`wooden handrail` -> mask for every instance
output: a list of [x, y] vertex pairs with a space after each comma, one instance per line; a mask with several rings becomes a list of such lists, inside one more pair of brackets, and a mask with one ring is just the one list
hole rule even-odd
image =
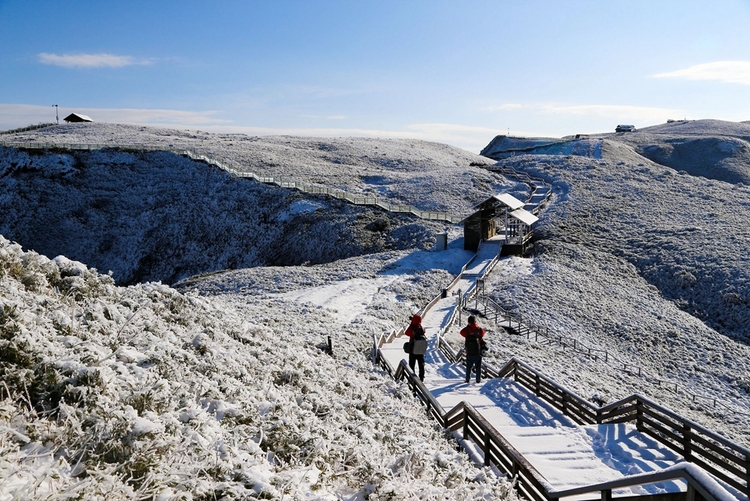
[[[689, 462], [699, 466], [733, 487], [749, 496], [750, 464], [750, 449], [745, 448], [639, 395], [634, 395], [602, 407], [598, 407], [553, 381], [526, 363], [513, 357], [500, 369], [495, 371], [498, 377], [511, 378], [560, 410], [566, 415], [582, 424], [629, 422], [634, 422], [640, 431], [679, 453]], [[438, 347], [450, 361], [460, 357], [444, 339], [438, 339]], [[639, 480], [648, 480], [646, 476]], [[595, 489], [581, 492], [593, 492]]]
[[[443, 413], [442, 420], [443, 426], [453, 432], [463, 428], [464, 439], [473, 440], [484, 452], [486, 465], [494, 465], [516, 479], [518, 491], [528, 499], [536, 501], [550, 501], [569, 496], [599, 492], [603, 499], [611, 498], [611, 491], [618, 488], [635, 487], [668, 480], [684, 479], [688, 484], [689, 489], [699, 492], [704, 499], [712, 501], [727, 501], [720, 496], [716, 496], [715, 482], [691, 469], [690, 465], [679, 465], [667, 470], [636, 475], [603, 483], [556, 491], [537, 470], [488, 422], [468, 402], [461, 402], [452, 409]], [[515, 360], [510, 362], [501, 370], [507, 373], [509, 368], [529, 367], [522, 362]]]
[[[640, 395], [633, 395], [602, 407], [598, 407], [561, 386], [520, 360], [513, 358], [500, 371], [501, 377], [512, 377], [519, 383], [575, 420], [584, 423], [608, 423], [633, 422], [640, 431], [682, 455], [686, 461], [698, 464], [725, 482], [750, 496], [750, 449], [745, 448], [667, 409]], [[561, 406], [557, 400], [551, 397], [551, 392], [539, 391], [539, 381], [563, 394], [563, 401], [567, 401], [581, 408], [582, 412], [574, 415], [574, 407]], [[534, 375], [534, 379], [527, 377], [519, 377], [522, 370]]]
[[587, 486], [554, 491], [553, 490], [547, 493], [550, 498], [557, 499], [564, 497], [581, 495], [595, 492], [608, 493], [608, 497], [602, 494], [601, 499], [611, 499], [611, 491], [617, 489], [641, 486], [659, 482], [682, 479], [688, 483], [688, 490], [693, 489], [699, 493], [705, 500], [716, 501], [737, 501], [733, 496], [722, 496], [720, 491], [724, 490], [717, 483], [698, 470], [694, 465], [684, 464], [680, 464], [657, 472], [651, 472], [628, 476], [624, 478]]
[[445, 428], [445, 412], [441, 404], [435, 398], [432, 394], [424, 385], [417, 375], [410, 369], [406, 361], [402, 359], [397, 368], [393, 378], [397, 381], [406, 378], [408, 384], [415, 394], [427, 407], [427, 413], [431, 415]]
[[624, 399], [607, 405], [599, 409], [599, 422], [634, 422], [639, 430], [673, 450], [683, 455], [686, 461], [697, 464], [750, 497], [750, 449], [743, 447], [712, 431], [638, 394], [634, 394]]

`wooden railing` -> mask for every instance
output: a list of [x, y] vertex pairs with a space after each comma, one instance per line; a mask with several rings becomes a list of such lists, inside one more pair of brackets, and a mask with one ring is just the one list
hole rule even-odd
[[653, 438], [683, 456], [686, 461], [697, 465], [750, 497], [750, 449], [745, 448], [667, 409], [640, 395], [634, 395], [606, 406], [597, 411], [597, 423], [633, 422], [639, 431]]
[[405, 379], [408, 385], [414, 394], [426, 408], [427, 414], [438, 421], [445, 428], [445, 422], [444, 418], [445, 412], [443, 408], [431, 393], [424, 385], [417, 375], [409, 368], [405, 360], [401, 360], [397, 368], [393, 377], [397, 381]]
[[[393, 375], [396, 380], [405, 380], [413, 393], [425, 407], [427, 414], [437, 421], [444, 429], [453, 433], [461, 432], [463, 440], [470, 440], [483, 452], [485, 466], [493, 466], [513, 480], [520, 496], [531, 501], [557, 501], [563, 497], [596, 494], [601, 500], [612, 500], [612, 490], [637, 487], [670, 480], [685, 480], [688, 492], [646, 496], [651, 499], [694, 500], [698, 494], [708, 501], [727, 501], [735, 498], [723, 496], [715, 481], [691, 464], [682, 464], [660, 471], [635, 475], [612, 481], [568, 489], [555, 490], [539, 472], [482, 415], [467, 402], [462, 402], [446, 412], [403, 359]], [[630, 411], [621, 412], [615, 403], [610, 411], [606, 408], [598, 409], [580, 397], [558, 385], [519, 360], [513, 358], [500, 370], [486, 369], [502, 377], [517, 377], [518, 382], [533, 391], [537, 391], [541, 398], [555, 406], [572, 419], [583, 423], [616, 422], [618, 418], [624, 420]], [[458, 354], [446, 343], [440, 343], [440, 338], [437, 345], [449, 360], [458, 360]], [[718, 477], [746, 493], [747, 485], [737, 481], [731, 483], [722, 477]], [[376, 357], [381, 365], [390, 367], [378, 347]], [[728, 442], [727, 448], [738, 447]]]
[[750, 449], [745, 448], [667, 409], [640, 395], [634, 395], [600, 408], [561, 386], [520, 360], [513, 358], [499, 371], [500, 377], [512, 378], [579, 424], [600, 424], [633, 422], [640, 432], [653, 438], [683, 456], [686, 461], [697, 465], [750, 497]]
[[616, 368], [624, 373], [644, 379], [651, 383], [671, 390], [678, 394], [684, 394], [693, 402], [702, 402], [729, 414], [740, 414], [746, 416], [750, 415], [749, 410], [728, 404], [713, 396], [700, 395], [679, 386], [679, 383], [652, 374], [648, 374], [641, 366], [621, 359], [604, 349], [591, 346], [573, 337], [551, 332], [549, 328], [535, 325], [521, 315], [504, 308], [488, 296], [473, 289], [466, 299], [466, 308], [470, 307], [473, 301], [473, 310], [500, 327], [508, 329], [511, 334], [525, 337], [526, 339], [558, 347], [563, 350], [571, 350], [592, 360], [602, 362]]

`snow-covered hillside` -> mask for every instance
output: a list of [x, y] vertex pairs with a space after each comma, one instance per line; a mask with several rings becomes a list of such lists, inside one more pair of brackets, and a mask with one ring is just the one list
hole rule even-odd
[[[435, 297], [469, 259], [461, 248], [459, 226], [449, 227], [450, 250], [430, 252], [433, 235], [446, 227], [257, 184], [169, 153], [57, 152], [43, 156], [2, 150], [2, 232], [30, 249], [35, 246], [15, 237], [33, 233], [45, 214], [63, 213], [41, 238], [56, 230], [89, 256], [106, 255], [100, 234], [115, 226], [117, 245], [99, 270], [137, 270], [147, 256], [154, 262], [152, 278], [170, 281], [198, 273], [235, 268], [185, 279], [174, 289], [154, 283], [119, 289], [105, 276], [89, 279], [98, 286], [72, 290], [55, 275], [54, 266], [75, 266], [60, 258], [58, 265], [4, 243], [13, 263], [2, 276], [2, 304], [17, 308], [3, 318], [9, 330], [6, 345], [29, 338], [28, 356], [3, 361], [3, 371], [25, 362], [19, 373], [36, 382], [50, 371], [67, 384], [58, 392], [77, 418], [56, 412], [50, 421], [32, 413], [23, 400], [40, 401], [19, 382], [3, 392], [7, 431], [0, 432], [6, 471], [38, 472], [44, 489], [97, 489], [111, 483], [125, 496], [129, 488], [155, 494], [155, 483], [127, 479], [131, 456], [107, 463], [91, 445], [103, 441], [138, 448], [142, 419], [164, 426], [167, 462], [142, 467], [156, 483], [197, 497], [253, 490], [242, 464], [266, 475], [252, 484], [306, 499], [356, 498], [373, 489], [373, 499], [433, 494], [438, 498], [502, 496], [507, 487], [471, 466], [424, 416], [410, 396], [369, 363], [366, 352], [372, 336], [405, 325], [409, 315]], [[750, 190], [742, 180], [747, 125], [707, 121], [659, 126], [634, 133], [598, 135], [546, 144], [538, 140], [524, 153], [522, 139], [513, 140], [514, 155], [498, 155], [498, 162], [548, 180], [554, 196], [540, 216], [533, 259], [509, 258], [496, 267], [485, 286], [494, 299], [532, 323], [609, 351], [614, 358], [642, 368], [642, 376], [550, 346], [512, 336], [482, 319], [490, 330], [491, 362], [497, 366], [516, 354], [584, 397], [603, 404], [638, 391], [745, 446], [750, 445], [749, 267], [746, 252]], [[55, 127], [0, 137], [12, 141], [158, 146], [188, 149], [259, 174], [292, 178], [463, 215], [489, 194], [507, 192], [525, 199], [528, 187], [481, 168], [494, 161], [442, 145], [413, 141], [364, 139], [254, 138], [98, 124]], [[685, 154], [648, 156], [649, 147], [678, 143], [698, 147], [707, 164], [677, 165]], [[99, 393], [80, 389], [90, 372], [109, 377]], [[139, 409], [137, 395], [150, 393], [169, 404]], [[719, 399], [733, 410], [690, 398], [686, 391]], [[295, 443], [288, 448], [275, 441], [291, 425]], [[318, 346], [331, 335], [335, 356], [324, 355]], [[78, 460], [96, 474], [72, 478]], [[30, 475], [1, 489], [35, 486]], [[253, 417], [248, 423], [224, 412], [230, 407]], [[117, 280], [143, 280], [138, 274], [116, 271]], [[283, 251], [289, 252], [283, 267], [268, 266]], [[199, 420], [181, 421], [183, 408], [197, 413]], [[263, 219], [243, 213], [261, 210], [274, 229], [264, 226]], [[58, 439], [37, 440], [43, 429]], [[83, 392], [92, 397], [81, 404], [74, 399]], [[208, 439], [193, 427], [209, 426]], [[307, 231], [304, 223], [314, 217], [317, 225]], [[119, 220], [117, 204], [129, 207]], [[193, 436], [203, 448], [192, 451]]]
[[[115, 286], [111, 278], [86, 269], [82, 264], [61, 257], [51, 260], [0, 238], [0, 460], [0, 499], [249, 499], [402, 499], [411, 497], [465, 499], [504, 498], [510, 486], [477, 467], [461, 454], [404, 388], [373, 367], [368, 357], [369, 339], [362, 330], [338, 323], [328, 311], [274, 298], [232, 304], [179, 293], [165, 285], [151, 283], [123, 288]], [[359, 278], [373, 277], [382, 267], [392, 270], [373, 309], [384, 329], [406, 317], [412, 303], [396, 300], [403, 292], [420, 304], [437, 291], [437, 285], [448, 273], [405, 268], [398, 263], [406, 254], [393, 253], [337, 266], [280, 269], [278, 278], [285, 288], [315, 276], [326, 282], [340, 269], [357, 270]], [[330, 335], [334, 341], [333, 357], [318, 347]]]
[[[46, 255], [65, 255], [105, 272], [111, 270], [117, 283], [128, 284], [157, 279], [169, 284], [196, 274], [231, 268], [329, 262], [350, 256], [391, 249], [432, 247], [435, 233], [444, 231], [443, 224], [385, 214], [379, 209], [358, 207], [327, 197], [316, 197], [235, 177], [223, 171], [170, 152], [96, 151], [59, 151], [45, 156], [36, 151], [0, 147], [0, 234]], [[294, 179], [344, 189], [353, 194], [375, 195], [395, 203], [407, 203], [424, 210], [443, 210], [457, 215], [468, 214], [473, 204], [498, 191], [511, 191], [522, 197], [529, 188], [472, 165], [490, 161], [446, 145], [413, 141], [356, 139], [322, 140], [291, 138], [249, 138], [245, 136], [213, 136], [103, 124], [84, 124], [56, 127], [6, 136], [2, 140], [59, 143], [111, 144], [120, 146], [171, 147], [193, 151], [260, 175]]]

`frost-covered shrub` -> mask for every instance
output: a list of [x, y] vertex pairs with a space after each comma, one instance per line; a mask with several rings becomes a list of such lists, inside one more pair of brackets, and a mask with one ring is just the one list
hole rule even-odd
[[[171, 499], [332, 498], [342, 491], [378, 499], [431, 496], [458, 499], [500, 498], [508, 495], [508, 483], [493, 476], [484, 476], [424, 415], [424, 411], [406, 390], [371, 365], [366, 355], [369, 338], [359, 339], [354, 331], [337, 338], [337, 355], [329, 356], [313, 345], [324, 336], [340, 334], [337, 326], [327, 323], [325, 313], [303, 306], [246, 306], [246, 310], [216, 306], [198, 296], [182, 294], [162, 284], [150, 283], [124, 288], [113, 286], [111, 278], [60, 257], [50, 261], [0, 238], [1, 269], [16, 269], [0, 277], [0, 479], [0, 497], [68, 497], [120, 499], [155, 498]], [[33, 291], [22, 284], [22, 277], [31, 271], [45, 278]]]

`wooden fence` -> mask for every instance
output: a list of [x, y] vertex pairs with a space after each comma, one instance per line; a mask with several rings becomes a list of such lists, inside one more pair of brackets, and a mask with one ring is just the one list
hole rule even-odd
[[[462, 402], [446, 412], [403, 359], [394, 372], [377, 346], [374, 359], [397, 380], [405, 380], [412, 392], [426, 408], [426, 412], [445, 429], [454, 433], [461, 431], [462, 438], [476, 444], [483, 454], [485, 465], [495, 467], [514, 481], [517, 491], [523, 498], [534, 501], [557, 501], [563, 497], [596, 494], [601, 500], [612, 500], [612, 490], [647, 485], [665, 481], [682, 479], [688, 484], [687, 492], [681, 494], [649, 495], [648, 499], [679, 500], [694, 501], [698, 495], [709, 501], [723, 501], [727, 499], [716, 492], [711, 482], [695, 465], [699, 466], [748, 495], [747, 464], [749, 451], [638, 396], [634, 396], [603, 408], [598, 408], [540, 373], [518, 359], [511, 359], [500, 371], [490, 367], [482, 367], [486, 375], [497, 377], [510, 377], [581, 424], [601, 424], [634, 421], [639, 430], [680, 452], [674, 443], [671, 447], [659, 433], [665, 434], [666, 428], [656, 431], [646, 429], [652, 425], [648, 420], [664, 424], [667, 418], [655, 418], [656, 411], [644, 411], [646, 405], [651, 409], [660, 409], [676, 429], [689, 429], [689, 441], [676, 441], [684, 451], [688, 450], [691, 454], [683, 456], [694, 464], [681, 464], [669, 469], [637, 475], [602, 483], [569, 489], [555, 490], [537, 470], [478, 412], [468, 402]], [[438, 347], [450, 361], [458, 361], [462, 357], [446, 343], [439, 339]], [[695, 443], [699, 443], [704, 447], [699, 450]], [[708, 450], [712, 451], [710, 457], [706, 456]], [[699, 432], [702, 438], [696, 440]]]

